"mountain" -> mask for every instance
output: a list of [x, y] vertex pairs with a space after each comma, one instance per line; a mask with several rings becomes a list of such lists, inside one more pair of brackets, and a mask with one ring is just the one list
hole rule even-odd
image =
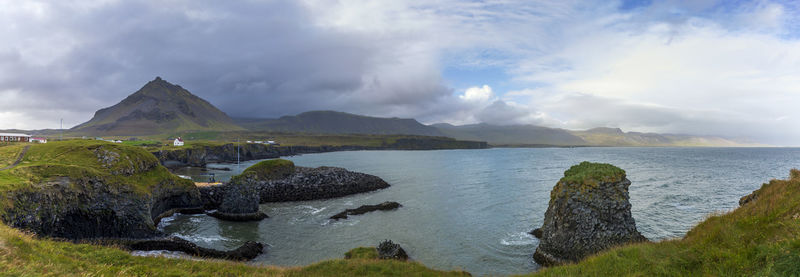
[[700, 136], [652, 133], [630, 132], [624, 132], [618, 128], [608, 128], [603, 127], [580, 131], [568, 131], [586, 141], [591, 145], [606, 146], [714, 146], [725, 147], [760, 146], [767, 146], [765, 145], [744, 141], [728, 139], [714, 136]]
[[180, 86], [172, 84], [156, 76], [156, 78], [117, 104], [97, 111], [92, 119], [69, 130], [77, 133], [111, 135], [149, 135], [180, 131], [202, 131], [206, 130], [225, 131], [243, 130], [244, 129], [234, 124], [233, 120], [224, 113], [206, 101], [194, 95]]
[[550, 128], [532, 125], [493, 125], [484, 123], [476, 124], [456, 126], [449, 124], [435, 124], [430, 126], [438, 128], [441, 132], [450, 137], [462, 140], [472, 140], [485, 141], [493, 145], [513, 145], [517, 146], [532, 145], [562, 145], [564, 146], [585, 145], [589, 144], [581, 138], [563, 129]]
[[238, 118], [234, 121], [239, 125], [253, 131], [288, 132], [327, 134], [398, 134], [432, 136], [445, 136], [436, 128], [424, 125], [413, 119], [389, 118], [372, 117], [333, 111], [311, 111], [292, 116], [284, 116], [277, 119], [250, 119]]
[[624, 132], [620, 129], [603, 127], [580, 131], [569, 130], [531, 125], [494, 125], [482, 123], [477, 124], [457, 126], [446, 124], [436, 124], [430, 125], [437, 128], [447, 136], [462, 140], [472, 140], [485, 141], [492, 145], [499, 146], [530, 146], [543, 145], [566, 146], [707, 146], [730, 147], [755, 146], [765, 146], [765, 145], [713, 136], [698, 136], [632, 132]]

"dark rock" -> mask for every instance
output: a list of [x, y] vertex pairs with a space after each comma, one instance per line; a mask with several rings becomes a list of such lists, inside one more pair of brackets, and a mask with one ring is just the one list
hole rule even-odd
[[149, 251], [160, 250], [178, 251], [186, 253], [190, 255], [207, 258], [212, 258], [233, 260], [242, 261], [251, 260], [264, 252], [264, 245], [260, 243], [252, 241], [248, 241], [243, 245], [236, 249], [228, 251], [224, 251], [201, 247], [193, 243], [177, 237], [170, 237], [172, 238], [135, 241], [126, 246], [131, 250]]
[[742, 206], [750, 202], [756, 201], [758, 198], [758, 190], [757, 190], [745, 196], [740, 198], [739, 202], [739, 206]]
[[254, 186], [248, 184], [230, 183], [228, 186], [218, 209], [221, 213], [233, 213], [231, 214], [240, 213], [254, 213], [259, 211], [259, 195]]
[[585, 162], [571, 168], [553, 189], [541, 232], [540, 243], [533, 256], [535, 261], [544, 266], [558, 265], [578, 261], [586, 257], [614, 246], [647, 240], [636, 229], [635, 222], [631, 215], [628, 188], [631, 183], [625, 176], [624, 171], [611, 165]]
[[[314, 168], [296, 167], [294, 174], [280, 180], [259, 180], [251, 178], [243, 180], [244, 183], [254, 186], [260, 197], [260, 203], [277, 202], [298, 201], [324, 199], [339, 197], [381, 189], [389, 187], [388, 183], [376, 176], [346, 170], [342, 168], [326, 167]], [[205, 209], [211, 210], [219, 208], [223, 201], [223, 197], [232, 185], [228, 183], [223, 185], [200, 187], [199, 192]]]
[[311, 168], [297, 167], [295, 173], [286, 178], [278, 180], [258, 181], [254, 181], [254, 184], [260, 193], [262, 203], [269, 202], [300, 201], [334, 198], [343, 196], [372, 191], [389, 187], [388, 183], [376, 176], [346, 170], [342, 168], [328, 167]]
[[330, 219], [338, 220], [339, 219], [346, 219], [350, 215], [360, 215], [369, 212], [381, 210], [385, 211], [392, 210], [396, 209], [403, 206], [396, 202], [390, 202], [388, 201], [383, 203], [375, 205], [364, 205], [359, 207], [355, 209], [348, 209], [335, 215], [330, 217]]
[[389, 259], [406, 260], [409, 258], [407, 254], [403, 248], [399, 244], [393, 243], [390, 239], [385, 241], [381, 242], [377, 248], [378, 255], [380, 259]]
[[41, 236], [71, 239], [104, 238], [148, 238], [163, 235], [156, 228], [156, 224], [163, 214], [177, 208], [196, 208], [202, 205], [199, 191], [191, 184], [175, 183], [171, 180], [164, 180], [153, 187], [150, 194], [141, 194], [129, 187], [117, 185], [108, 185], [102, 180], [88, 177], [75, 180], [63, 178], [57, 182], [42, 184], [6, 193], [6, 197], [13, 202], [13, 206], [6, 207], [2, 214], [3, 221], [10, 226], [30, 231]]
[[215, 212], [208, 213], [208, 215], [222, 220], [231, 221], [243, 222], [250, 221], [259, 221], [265, 219], [269, 217], [268, 215], [260, 211], [252, 213], [225, 213], [217, 211], [213, 211]]
[[541, 239], [542, 237], [542, 230], [541, 228], [537, 228], [533, 230], [529, 233], [538, 239]]

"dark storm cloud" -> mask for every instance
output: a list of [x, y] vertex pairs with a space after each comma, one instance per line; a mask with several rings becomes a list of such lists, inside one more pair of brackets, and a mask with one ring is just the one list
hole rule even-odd
[[[409, 63], [386, 54], [393, 50], [387, 43], [362, 34], [346, 33], [314, 25], [313, 17], [296, 1], [229, 1], [143, 2], [127, 1], [89, 7], [80, 7], [59, 2], [47, 2], [41, 20], [15, 20], [26, 33], [20, 34], [8, 29], [4, 37], [11, 39], [24, 37], [29, 44], [41, 49], [27, 53], [19, 50], [25, 43], [0, 49], [0, 73], [0, 94], [22, 93], [28, 101], [14, 102], [14, 106], [0, 105], [4, 109], [49, 109], [61, 107], [77, 118], [69, 118], [76, 124], [88, 119], [95, 110], [116, 103], [156, 76], [181, 85], [232, 115], [242, 117], [273, 117], [317, 109], [336, 109], [380, 115], [387, 111], [413, 113], [429, 103], [450, 95], [452, 91], [442, 85], [437, 72], [431, 67], [417, 73], [425, 76], [411, 80], [404, 76], [396, 77], [381, 73], [396, 64]], [[37, 64], [35, 55], [53, 56]]]

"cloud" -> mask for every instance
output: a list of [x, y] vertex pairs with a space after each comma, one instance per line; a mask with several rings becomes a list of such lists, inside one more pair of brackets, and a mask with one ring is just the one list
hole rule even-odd
[[[0, 128], [53, 128], [62, 116], [70, 126], [88, 120], [96, 109], [115, 104], [156, 76], [178, 83], [236, 117], [273, 117], [318, 109], [329, 109], [379, 116], [414, 117], [424, 122], [536, 124], [575, 129], [603, 126], [622, 127], [626, 130], [746, 136], [777, 144], [796, 144], [800, 136], [793, 123], [800, 118], [800, 110], [794, 108], [800, 83], [800, 28], [800, 4], [790, 2], [664, 1], [629, 6], [619, 2], [587, 3], [580, 1], [354, 1], [256, 1], [230, 2], [178, 0], [158, 3], [146, 1], [0, 1], [0, 78]], [[445, 68], [496, 70], [507, 80], [460, 80], [477, 87], [454, 88], [441, 74]]]

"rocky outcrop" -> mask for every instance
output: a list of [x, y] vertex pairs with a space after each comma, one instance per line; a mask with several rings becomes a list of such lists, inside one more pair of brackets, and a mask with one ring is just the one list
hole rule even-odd
[[628, 189], [631, 183], [626, 177], [624, 171], [612, 165], [584, 162], [570, 168], [552, 190], [549, 204], [541, 231], [539, 244], [533, 256], [535, 261], [544, 266], [548, 266], [580, 261], [581, 259], [614, 246], [635, 242], [647, 241], [636, 229], [635, 222], [631, 215]]
[[249, 184], [235, 183], [230, 183], [217, 210], [208, 214], [214, 217], [224, 220], [233, 221], [255, 221], [264, 219], [269, 216], [259, 210], [259, 194], [255, 187]]
[[[423, 150], [446, 149], [479, 149], [488, 148], [488, 144], [484, 142], [464, 141], [457, 141], [447, 138], [433, 138], [406, 138], [398, 139], [393, 143], [375, 147], [361, 146], [276, 146], [261, 144], [240, 144], [238, 159], [242, 161], [264, 159], [269, 159], [302, 154], [363, 150]], [[206, 146], [188, 147], [180, 149], [156, 151], [152, 153], [160, 160], [163, 165], [171, 167], [188, 166], [202, 167], [209, 163], [228, 163], [237, 161], [237, 146], [233, 143], [217, 146]]]
[[[244, 178], [241, 182], [254, 186], [260, 197], [260, 203], [313, 200], [332, 198], [372, 191], [389, 187], [388, 183], [376, 176], [346, 170], [342, 168], [330, 167], [309, 168], [305, 167], [296, 167], [291, 175], [277, 180], [263, 180], [255, 178]], [[231, 184], [203, 187], [199, 189], [201, 197], [206, 209], [216, 209], [220, 206]]]
[[409, 258], [405, 250], [398, 244], [394, 243], [390, 240], [386, 240], [381, 242], [377, 248], [378, 256], [381, 259], [393, 259], [406, 261]]
[[264, 245], [260, 243], [252, 241], [248, 241], [238, 248], [230, 251], [224, 251], [201, 247], [193, 243], [177, 237], [170, 237], [170, 238], [136, 241], [122, 244], [127, 248], [131, 250], [149, 251], [158, 250], [180, 251], [190, 255], [206, 258], [212, 258], [234, 260], [244, 261], [253, 259], [264, 252]]
[[110, 185], [105, 180], [94, 178], [85, 178], [75, 180], [65, 179], [7, 193], [6, 197], [15, 204], [6, 208], [2, 215], [3, 221], [11, 226], [30, 231], [38, 235], [71, 239], [104, 238], [148, 238], [162, 235], [155, 227], [155, 222], [162, 213], [178, 208], [194, 208], [202, 205], [199, 192], [192, 186], [178, 185], [169, 180], [157, 185], [151, 194], [143, 194], [130, 188]]
[[344, 219], [348, 218], [348, 215], [360, 215], [369, 212], [381, 210], [384, 211], [393, 210], [397, 209], [403, 205], [398, 204], [400, 203], [387, 201], [380, 204], [374, 205], [364, 205], [359, 207], [355, 209], [348, 209], [335, 215], [329, 218], [335, 220]]

